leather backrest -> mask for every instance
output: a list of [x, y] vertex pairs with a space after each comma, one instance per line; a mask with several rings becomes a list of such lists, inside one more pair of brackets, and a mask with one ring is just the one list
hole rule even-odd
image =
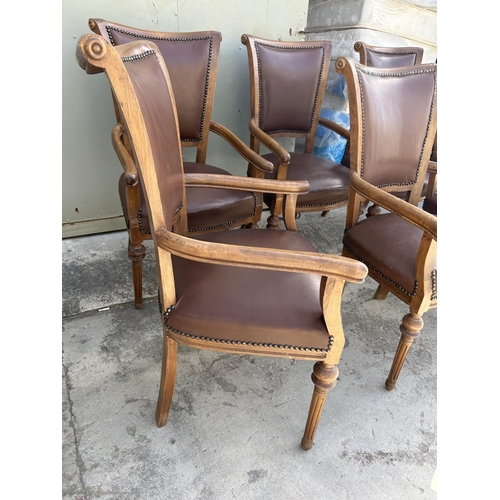
[[394, 68], [398, 67], [420, 65], [423, 57], [423, 48], [419, 47], [384, 47], [369, 45], [362, 42], [357, 42], [354, 46], [355, 51], [360, 53], [360, 63], [369, 66], [381, 68]]
[[423, 179], [430, 156], [436, 131], [437, 65], [431, 64], [391, 69], [378, 69], [362, 65], [349, 58], [339, 58], [336, 63], [337, 69], [344, 73], [348, 84], [349, 102], [351, 118], [351, 169], [354, 163], [355, 168], [366, 181], [390, 191], [421, 190], [417, 193], [419, 198], [423, 184]]
[[179, 120], [181, 139], [184, 143], [203, 141], [208, 135], [208, 128], [211, 117], [221, 39], [221, 33], [213, 31], [206, 31], [183, 33], [158, 32], [134, 28], [100, 19], [89, 19], [89, 25], [92, 30], [107, 39], [112, 45], [116, 46], [136, 40], [151, 40], [158, 46], [167, 65], [175, 97]]
[[330, 62], [331, 46], [330, 41], [296, 42], [281, 42], [257, 38], [250, 35], [244, 35], [241, 41], [247, 45], [252, 78], [251, 79], [253, 101], [252, 106], [252, 117], [256, 118], [261, 129], [270, 135], [276, 134], [305, 135], [315, 131], [323, 97]]
[[[149, 46], [140, 42], [134, 48], [133, 55], [126, 51], [121, 53], [124, 66], [132, 83], [148, 135], [154, 166], [154, 175], [148, 173], [144, 188], [147, 193], [149, 185], [157, 183], [160, 194], [166, 228], [171, 228], [174, 216], [181, 207], [183, 200], [183, 173], [175, 106], [170, 90], [168, 81], [161, 65], [158, 53]], [[144, 178], [146, 165], [140, 163], [138, 167]]]

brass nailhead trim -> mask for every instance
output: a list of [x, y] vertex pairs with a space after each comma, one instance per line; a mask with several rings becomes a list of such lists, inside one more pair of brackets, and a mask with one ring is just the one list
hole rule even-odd
[[[151, 231], [146, 231], [143, 226], [142, 212], [143, 210], [142, 208], [138, 210], [137, 214], [137, 218], [140, 232], [145, 235], [147, 234], [151, 234]], [[183, 208], [183, 204], [181, 204], [176, 210], [174, 214], [174, 216]], [[129, 229], [130, 225], [129, 222], [127, 222], [127, 226]]]
[[[297, 49], [302, 50], [307, 50], [322, 49], [322, 56], [321, 65], [318, 82], [316, 90], [312, 113], [309, 128], [306, 133], [311, 131], [313, 124], [313, 119], [315, 112], [319, 95], [319, 90], [321, 82], [321, 78], [323, 73], [325, 54], [325, 49], [321, 46], [294, 46], [292, 47], [261, 43], [255, 43], [255, 51], [257, 56], [257, 60], [259, 80], [259, 128], [262, 124], [262, 92], [261, 69], [261, 63], [258, 48], [259, 45], [280, 49], [289, 50], [293, 50]], [[271, 134], [282, 133], [305, 133], [303, 131], [283, 129], [270, 132]]]
[[431, 273], [432, 290], [431, 295], [431, 300], [436, 300], [437, 298], [437, 271], [435, 270], [434, 269]]
[[169, 316], [173, 310], [177, 307], [173, 305], [166, 309], [163, 315], [165, 327], [172, 332], [192, 339], [225, 344], [238, 345], [247, 345], [253, 347], [263, 347], [272, 348], [293, 350], [305, 352], [329, 352], [333, 344], [334, 337], [330, 335], [327, 348], [317, 348], [297, 346], [282, 344], [276, 344], [235, 340], [221, 339], [195, 335], [172, 328], [167, 324]]

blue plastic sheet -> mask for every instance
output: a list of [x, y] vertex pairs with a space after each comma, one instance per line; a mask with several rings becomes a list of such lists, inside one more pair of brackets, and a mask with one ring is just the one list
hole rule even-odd
[[[340, 163], [344, 154], [347, 141], [337, 133], [320, 125], [319, 124], [316, 134], [313, 150], [313, 154]], [[322, 108], [319, 114], [323, 117], [337, 123], [346, 129], [350, 128], [349, 114], [341, 111], [323, 108]]]

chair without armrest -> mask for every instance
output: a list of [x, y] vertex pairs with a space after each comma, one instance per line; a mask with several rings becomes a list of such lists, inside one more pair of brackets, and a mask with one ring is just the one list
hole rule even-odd
[[[319, 117], [329, 68], [332, 45], [331, 41], [311, 41], [285, 42], [263, 39], [245, 33], [240, 39], [247, 49], [249, 66], [251, 111], [250, 130], [250, 146], [258, 154], [262, 145], [272, 152], [261, 156], [274, 164], [273, 173], [264, 173], [249, 165], [248, 176], [291, 180], [304, 179], [310, 183], [309, 193], [298, 196], [297, 212], [322, 212], [323, 216], [331, 209], [345, 206], [347, 202], [348, 178], [349, 168], [324, 158], [312, 154], [318, 124], [331, 129], [348, 139], [349, 131], [329, 120]], [[279, 195], [265, 194], [264, 201], [270, 208], [271, 214], [268, 220], [268, 227], [278, 228], [282, 199]], [[304, 153], [288, 152], [276, 141], [280, 137], [305, 138]]]
[[[93, 74], [95, 66], [105, 71], [116, 99], [120, 121], [112, 136], [117, 155], [126, 157], [131, 150], [149, 209], [159, 282], [159, 294], [164, 337], [162, 369], [156, 415], [157, 426], [166, 425], [174, 390], [178, 344], [223, 352], [315, 360], [312, 378], [315, 386], [302, 442], [303, 449], [311, 448], [327, 391], [335, 385], [344, 339], [340, 310], [342, 294], [346, 281], [362, 283], [367, 273], [366, 265], [341, 256], [318, 254], [306, 239], [295, 230], [295, 206], [297, 197], [308, 191], [308, 183], [304, 181], [291, 182], [200, 174], [184, 174], [174, 96], [166, 65], [157, 46], [152, 41], [136, 41], [113, 48], [103, 37], [94, 34], [83, 36], [78, 42], [77, 59], [81, 67]], [[286, 230], [223, 231], [186, 236], [185, 182], [193, 186], [277, 193], [283, 196]], [[127, 148], [121, 137], [125, 134], [129, 143]], [[166, 126], [157, 127], [159, 121]]]
[[[90, 30], [104, 37], [113, 47], [136, 40], [151, 40], [157, 44], [169, 68], [178, 112], [182, 148], [196, 148], [195, 162], [183, 162], [185, 173], [207, 173], [221, 175], [232, 175], [226, 170], [206, 163], [209, 136], [209, 132], [213, 132], [228, 141], [239, 154], [257, 168], [272, 169], [272, 165], [261, 158], [225, 127], [211, 120], [221, 39], [221, 33], [214, 31], [204, 31], [179, 33], [144, 30], [93, 17], [89, 21]], [[257, 227], [262, 211], [262, 194], [249, 191], [227, 190], [216, 190], [203, 187], [190, 187], [186, 194], [189, 232], [198, 234], [237, 227]], [[133, 266], [134, 299], [136, 308], [142, 307], [142, 262], [145, 256], [144, 241], [152, 238], [149, 212], [137, 171], [132, 162], [119, 179], [119, 194], [129, 235], [128, 254]], [[122, 136], [122, 141], [126, 147], [128, 139]], [[118, 121], [119, 114], [114, 101]]]
[[[413, 340], [420, 335], [423, 325], [422, 315], [429, 309], [437, 306], [437, 218], [418, 207], [424, 177], [431, 154], [436, 133], [437, 65], [431, 64], [391, 69], [372, 68], [358, 63], [352, 59], [341, 57], [336, 60], [336, 69], [345, 76], [348, 88], [351, 123], [351, 170], [346, 225], [343, 241], [343, 254], [367, 264], [369, 274], [379, 285], [375, 295], [375, 299], [384, 299], [389, 291], [409, 306], [410, 311], [402, 320], [400, 342], [386, 384], [388, 390], [393, 390]], [[359, 206], [368, 200], [390, 212], [359, 220]], [[409, 193], [407, 201], [397, 198], [402, 193]]]

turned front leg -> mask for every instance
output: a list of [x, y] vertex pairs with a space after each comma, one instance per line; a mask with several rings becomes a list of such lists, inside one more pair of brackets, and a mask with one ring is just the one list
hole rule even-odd
[[327, 365], [324, 361], [319, 361], [315, 363], [313, 370], [312, 380], [315, 385], [305, 430], [301, 443], [301, 448], [307, 451], [313, 446], [313, 442], [318, 423], [321, 416], [324, 404], [328, 390], [335, 386], [339, 371], [337, 365]]
[[134, 304], [137, 309], [143, 308], [142, 287], [142, 262], [145, 256], [146, 248], [141, 244], [134, 245], [133, 243], [129, 241], [128, 250], [128, 256], [132, 263], [133, 278], [134, 294]]
[[397, 380], [410, 348], [415, 338], [419, 336], [423, 327], [424, 323], [421, 317], [410, 313], [404, 316], [400, 329], [402, 334], [399, 343], [393, 362], [389, 375], [385, 383], [385, 387], [389, 392], [395, 388]]

